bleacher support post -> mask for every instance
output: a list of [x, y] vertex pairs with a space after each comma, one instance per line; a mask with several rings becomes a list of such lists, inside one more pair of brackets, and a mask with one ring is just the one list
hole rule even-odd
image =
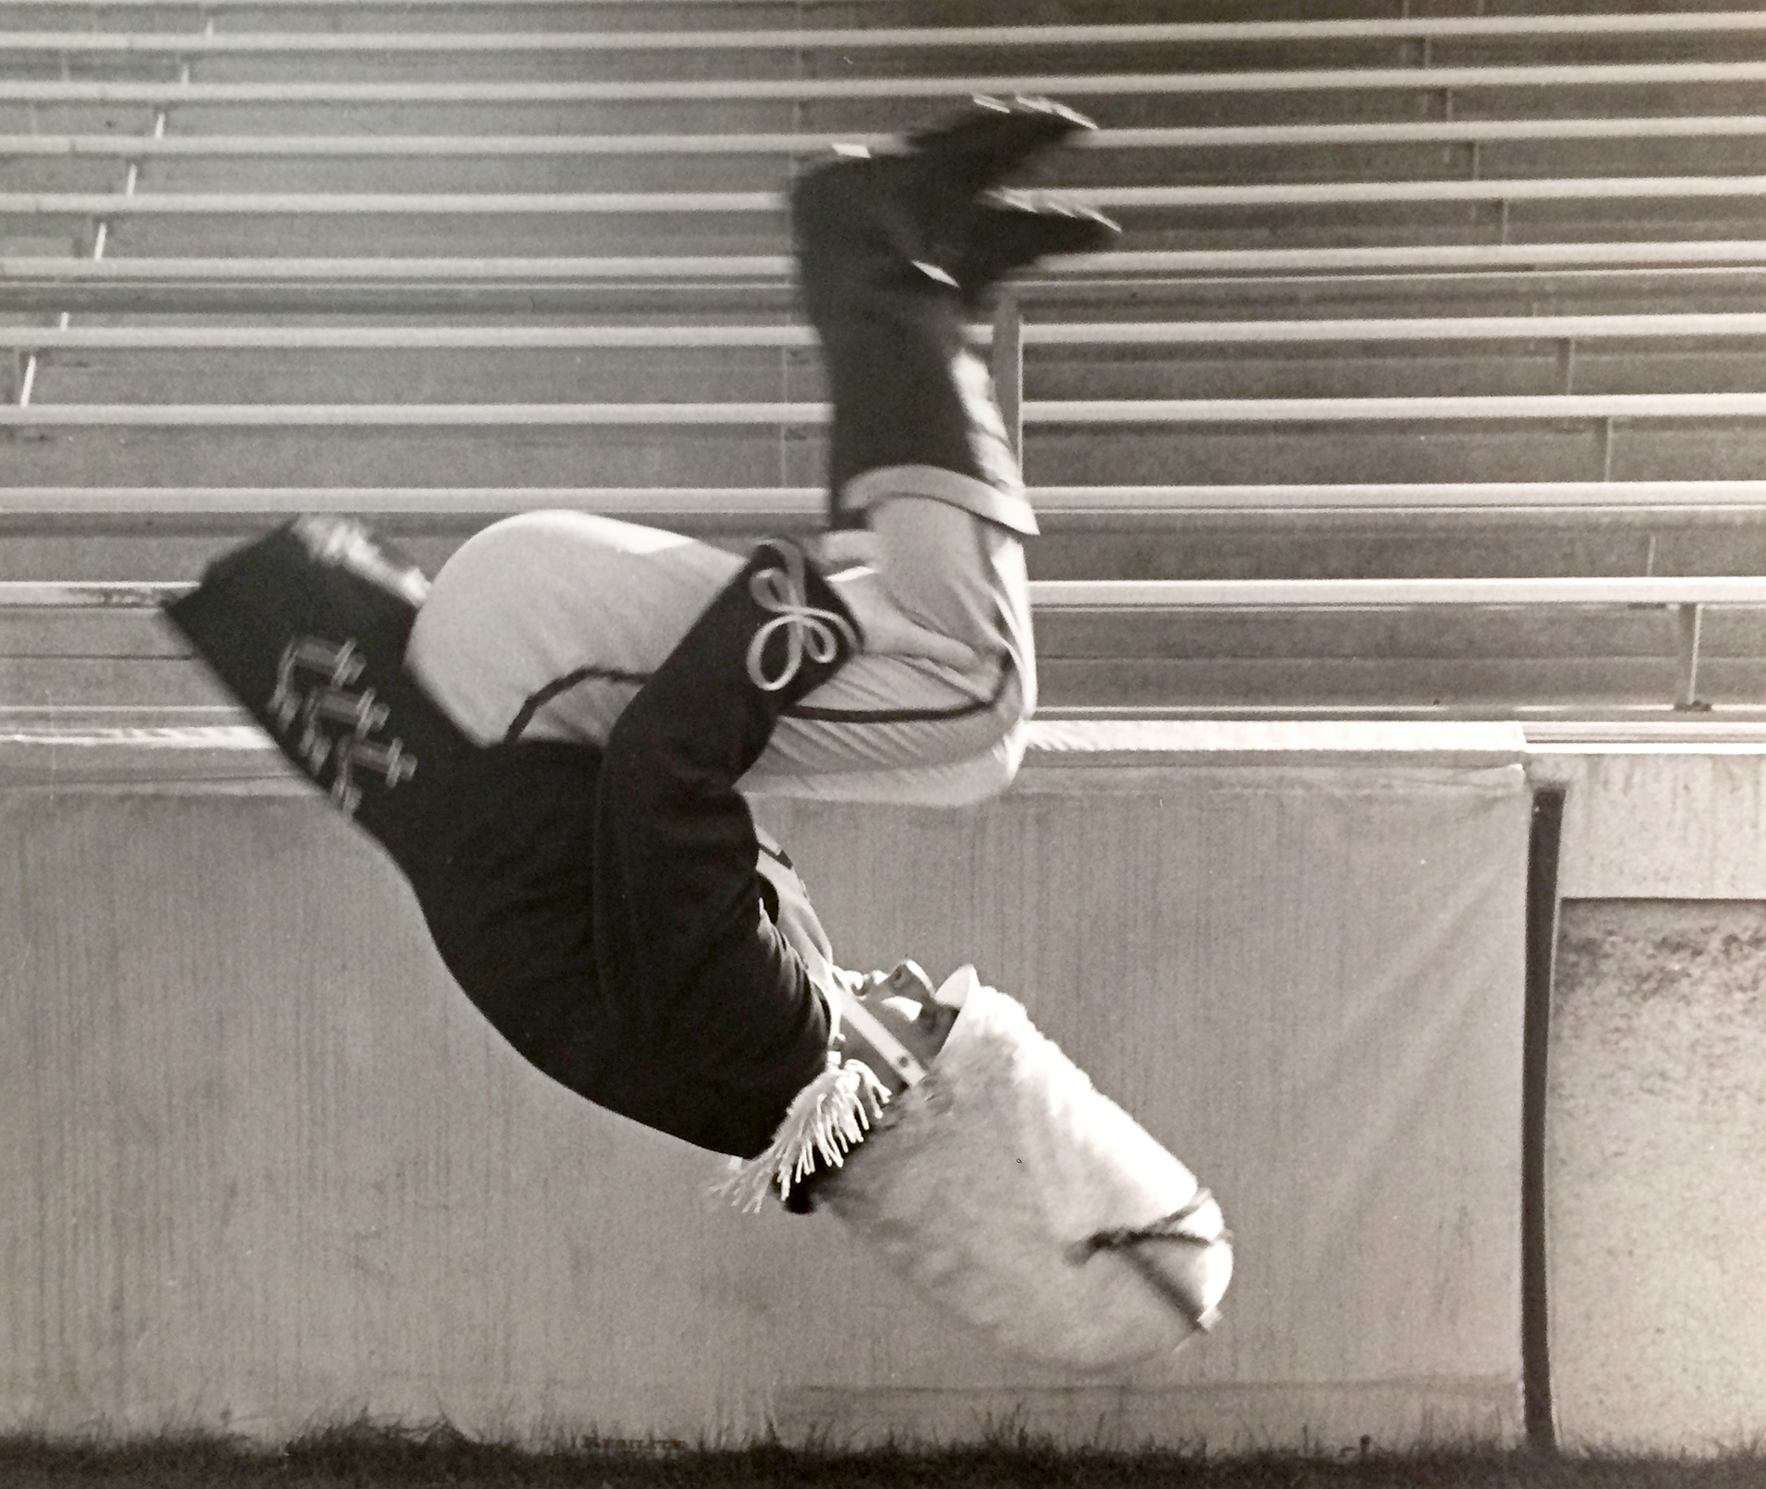
[[1677, 608], [1679, 643], [1679, 685], [1675, 705], [1677, 711], [1709, 711], [1710, 704], [1699, 699], [1697, 692], [1699, 653], [1702, 625], [1702, 607], [1696, 603], [1682, 603]]

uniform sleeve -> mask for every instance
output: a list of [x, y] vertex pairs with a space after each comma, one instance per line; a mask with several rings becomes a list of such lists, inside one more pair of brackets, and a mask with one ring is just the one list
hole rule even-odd
[[609, 735], [596, 798], [594, 947], [604, 993], [623, 1011], [635, 1056], [631, 1069], [664, 1091], [632, 1092], [623, 1107], [645, 1111], [643, 1119], [707, 1148], [746, 1155], [763, 1149], [791, 1097], [824, 1067], [830, 1018], [800, 956], [767, 912], [756, 864], [758, 841], [750, 810], [734, 784], [763, 751], [780, 712], [833, 675], [858, 648], [861, 640], [845, 606], [798, 549], [780, 542], [763, 546], [713, 602], [627, 707]]

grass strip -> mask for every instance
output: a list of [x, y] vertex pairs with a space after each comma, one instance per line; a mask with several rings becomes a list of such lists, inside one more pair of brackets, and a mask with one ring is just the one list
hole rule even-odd
[[0, 1484], [7, 1489], [391, 1489], [718, 1489], [1757, 1489], [1766, 1484], [1766, 1451], [1752, 1446], [1709, 1455], [1567, 1454], [1549, 1457], [1484, 1448], [1435, 1448], [1404, 1451], [1211, 1453], [1206, 1450], [1071, 1448], [1006, 1434], [978, 1444], [955, 1446], [892, 1445], [860, 1450], [763, 1442], [733, 1447], [580, 1438], [536, 1448], [476, 1440], [448, 1426], [400, 1430], [364, 1424], [324, 1429], [277, 1447], [208, 1434], [117, 1440], [17, 1436], [0, 1439]]

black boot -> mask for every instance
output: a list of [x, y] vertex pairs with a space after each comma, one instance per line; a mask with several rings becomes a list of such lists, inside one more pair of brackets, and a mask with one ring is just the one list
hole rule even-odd
[[973, 224], [955, 275], [967, 307], [982, 309], [990, 292], [1007, 276], [1046, 257], [1105, 251], [1121, 237], [1118, 225], [1095, 209], [1056, 199], [1037, 199], [996, 191], [974, 208]]
[[835, 407], [830, 440], [831, 524], [859, 526], [873, 492], [862, 478], [888, 470], [889, 489], [941, 497], [1026, 534], [1037, 530], [986, 367], [966, 345], [963, 321], [1001, 277], [1051, 252], [1087, 251], [1107, 246], [1117, 231], [1107, 219], [1081, 209], [994, 194], [999, 180], [1026, 159], [1091, 124], [1080, 116], [1044, 101], [982, 102], [955, 121], [911, 138], [904, 154], [840, 159], [800, 177], [792, 191], [792, 219], [801, 291], [822, 343]]

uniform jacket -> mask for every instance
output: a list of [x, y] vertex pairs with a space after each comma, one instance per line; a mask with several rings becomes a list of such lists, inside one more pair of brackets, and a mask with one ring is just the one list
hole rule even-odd
[[[386, 847], [412, 884], [438, 950], [463, 991], [515, 1048], [541, 1071], [593, 1102], [700, 1147], [747, 1157], [764, 1149], [793, 1096], [826, 1067], [831, 1015], [810, 971], [827, 965], [827, 940], [797, 877], [774, 844], [764, 851], [738, 781], [764, 749], [781, 712], [836, 673], [860, 647], [856, 626], [841, 600], [794, 544], [764, 544], [743, 564], [624, 708], [602, 747], [547, 739], [481, 745], [462, 735], [403, 667], [403, 649], [415, 603], [389, 594], [359, 544], [312, 542], [285, 528], [214, 566], [194, 595], [172, 607], [172, 618], [295, 762]], [[304, 693], [292, 658], [347, 659]], [[353, 770], [347, 792], [336, 789], [352, 760], [399, 760], [394, 771]]]

